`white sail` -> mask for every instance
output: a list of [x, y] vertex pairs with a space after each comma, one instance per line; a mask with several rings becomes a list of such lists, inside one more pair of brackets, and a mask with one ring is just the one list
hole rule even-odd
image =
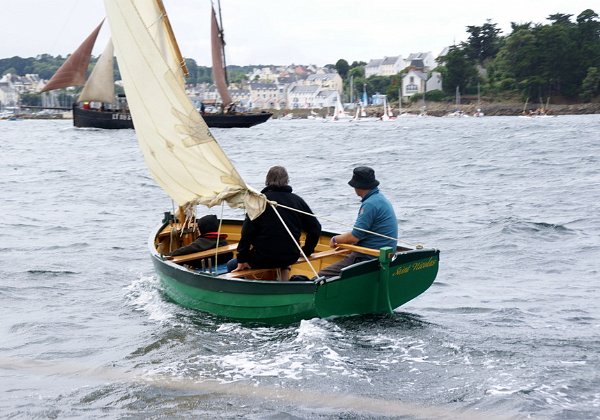
[[382, 118], [381, 116], [382, 121], [387, 121], [391, 118], [390, 117], [387, 104], [387, 96], [384, 95], [383, 98], [383, 109]]
[[173, 68], [174, 52], [178, 52], [177, 45], [165, 49], [162, 41], [176, 42], [166, 34], [171, 29], [164, 13], [162, 21], [149, 22], [142, 16], [148, 16], [149, 8], [161, 9], [162, 4], [143, 0], [104, 0], [116, 54], [139, 144], [150, 172], [159, 185], [179, 206], [201, 204], [211, 207], [226, 201], [231, 207], [244, 208], [251, 217], [256, 217], [264, 210], [266, 203], [264, 196], [248, 187], [212, 135], [206, 124], [185, 93], [180, 75], [181, 71]]
[[106, 47], [95, 66], [79, 96], [78, 101], [82, 102], [97, 101], [107, 103], [113, 103], [115, 99], [113, 68], [113, 56], [114, 54], [112, 42], [113, 41], [109, 40]]
[[173, 34], [162, 1], [148, 0], [133, 0], [132, 2], [142, 20], [145, 24], [147, 30], [155, 42], [155, 46], [158, 47], [171, 71], [175, 74], [183, 85], [187, 74], [187, 69], [176, 42], [173, 42]]

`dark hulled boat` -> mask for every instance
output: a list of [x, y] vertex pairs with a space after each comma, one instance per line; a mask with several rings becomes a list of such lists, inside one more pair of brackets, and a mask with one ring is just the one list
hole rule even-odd
[[129, 129], [133, 128], [133, 122], [131, 115], [128, 111], [118, 110], [84, 109], [76, 102], [73, 106], [73, 123], [75, 127], [84, 128], [117, 129]]
[[[134, 128], [133, 121], [129, 112], [125, 110], [114, 110], [88, 109], [83, 108], [77, 103], [73, 105], [73, 119], [75, 127], [86, 128], [117, 129], [129, 129]], [[266, 112], [259, 113], [225, 113], [203, 114], [202, 117], [210, 128], [248, 128], [266, 122], [273, 114]]]
[[202, 114], [202, 118], [204, 119], [208, 127], [221, 128], [247, 128], [266, 122], [272, 115], [272, 113], [266, 112], [259, 112], [255, 113], [249, 112], [236, 112], [234, 113], [226, 113]]

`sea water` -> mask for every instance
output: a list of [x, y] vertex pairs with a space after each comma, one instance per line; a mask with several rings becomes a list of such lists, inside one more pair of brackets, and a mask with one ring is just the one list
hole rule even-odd
[[[132, 130], [85, 130], [72, 128], [70, 121], [0, 121], [0, 179], [2, 227], [0, 237], [0, 418], [223, 418], [284, 419], [401, 417], [406, 418], [600, 418], [600, 115], [528, 119], [513, 117], [462, 118], [401, 118], [395, 121], [354, 124], [311, 121], [271, 121], [249, 129], [213, 129], [214, 135], [248, 184], [260, 190], [269, 166], [282, 165], [288, 169], [292, 186], [308, 203], [327, 231], [349, 230], [360, 202], [347, 182], [355, 165], [373, 166], [382, 192], [394, 203], [402, 242], [441, 249], [440, 271], [432, 288], [391, 315], [306, 320], [287, 326], [270, 327], [233, 322], [183, 308], [164, 298], [147, 251], [148, 236], [174, 204], [149, 176]], [[241, 211], [218, 207], [200, 212], [242, 218]]]

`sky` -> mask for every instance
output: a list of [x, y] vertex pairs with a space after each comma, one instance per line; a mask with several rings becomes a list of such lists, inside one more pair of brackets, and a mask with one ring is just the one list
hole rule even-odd
[[[600, 15], [600, 2], [596, 0], [496, 0], [492, 1], [454, 0], [307, 0], [301, 1], [277, 0], [220, 0], [225, 35], [227, 64], [242, 65], [334, 64], [339, 58], [350, 62], [401, 55], [405, 57], [414, 52], [431, 52], [435, 57], [447, 46], [460, 43], [468, 38], [466, 26], [482, 26], [488, 19], [506, 34], [510, 33], [510, 23], [548, 23], [547, 17], [554, 13], [573, 14], [573, 19], [584, 10], [591, 9]], [[30, 57], [45, 53], [64, 56], [72, 52], [104, 17], [104, 5], [102, 0], [0, 0], [0, 59], [15, 56]], [[211, 66], [209, 45], [211, 0], [163, 0], [183, 55], [196, 60], [199, 65]], [[105, 24], [92, 54], [100, 55], [109, 37], [109, 26]]]

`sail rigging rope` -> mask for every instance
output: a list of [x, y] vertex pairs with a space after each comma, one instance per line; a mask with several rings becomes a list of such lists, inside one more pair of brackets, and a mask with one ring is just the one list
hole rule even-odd
[[[276, 202], [272, 201], [268, 201], [271, 205], [275, 213], [290, 236], [304, 258], [313, 272], [315, 277], [319, 277], [317, 272], [302, 249], [300, 245], [296, 240], [276, 208], [277, 204]], [[286, 205], [281, 207], [286, 207], [287, 209]]]
[[[356, 226], [353, 226], [353, 230], [354, 229], [370, 234], [382, 237], [387, 239], [394, 240], [408, 246], [413, 248], [417, 248], [422, 247], [422, 244], [414, 244], [392, 237], [375, 232], [360, 228]], [[317, 218], [316, 214], [306, 212], [290, 207], [280, 204], [274, 201], [270, 201], [266, 201], [273, 206], [278, 206], [289, 210], [294, 211], [313, 217]], [[324, 220], [335, 223], [340, 225], [344, 225], [346, 224], [326, 217], [318, 216], [318, 218]]]

